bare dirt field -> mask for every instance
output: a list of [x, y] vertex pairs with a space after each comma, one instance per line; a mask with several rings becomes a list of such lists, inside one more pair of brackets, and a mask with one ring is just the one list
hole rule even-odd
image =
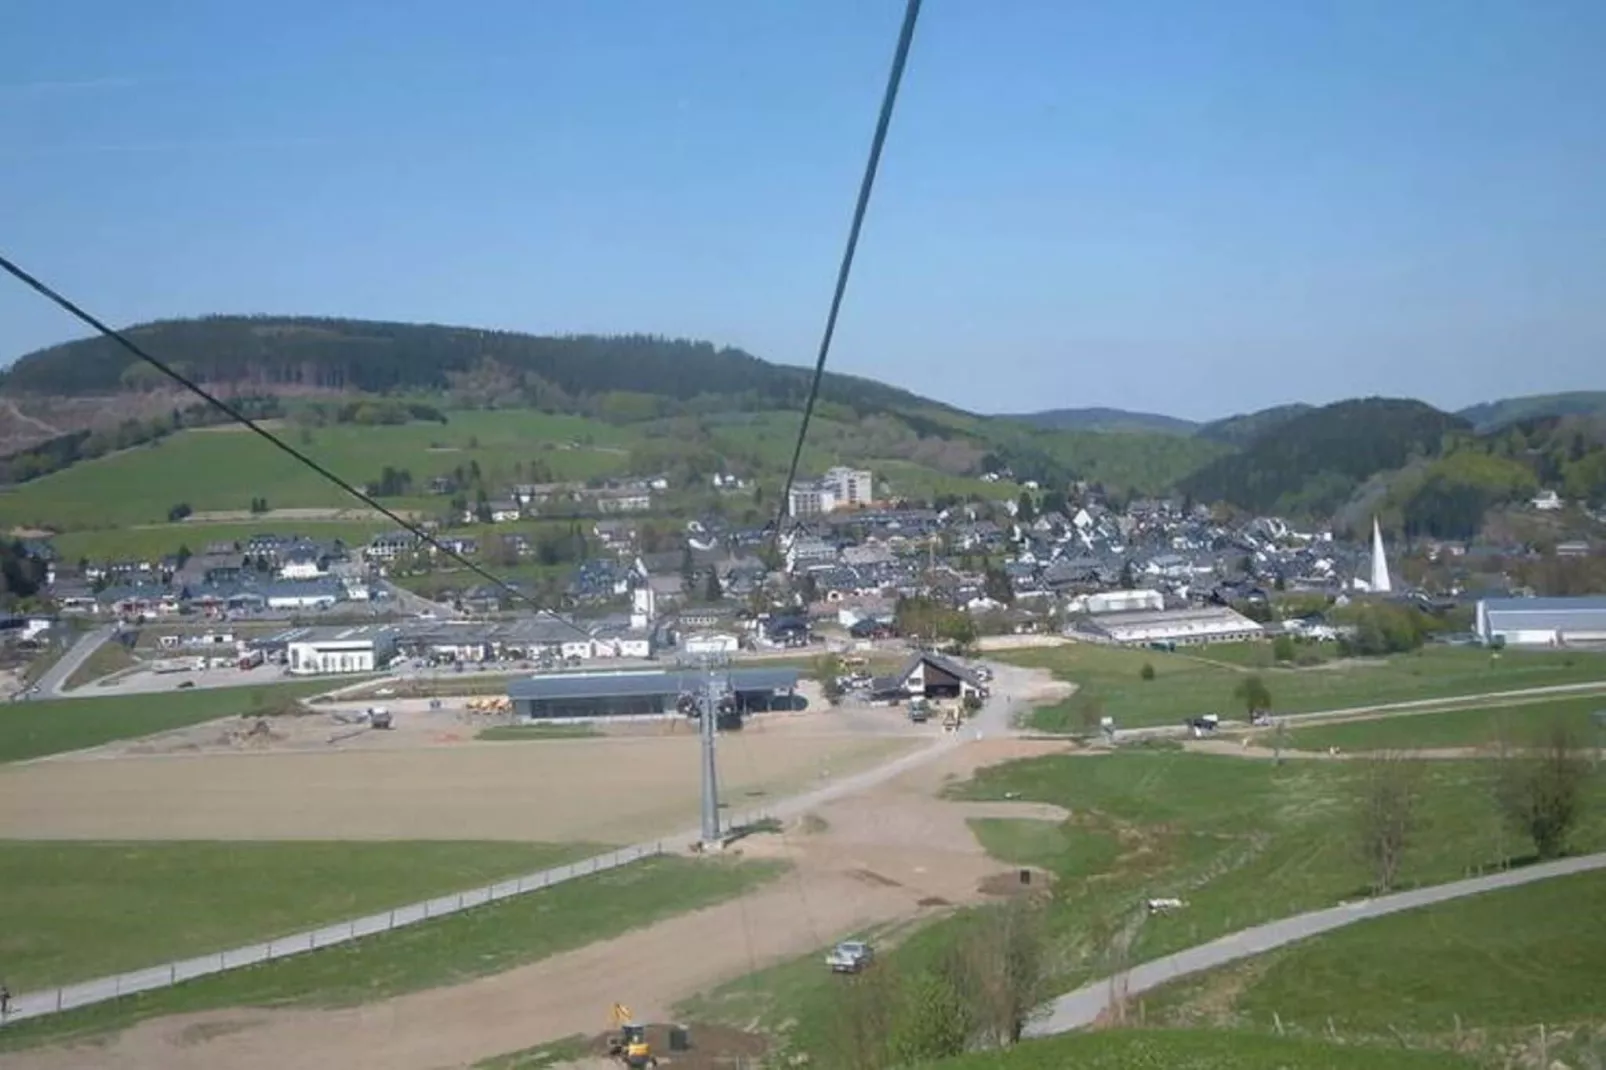
[[[754, 894], [492, 977], [359, 1007], [330, 1010], [241, 1009], [172, 1017], [143, 1023], [105, 1042], [7, 1056], [17, 1070], [107, 1070], [127, 1068], [258, 1070], [339, 1067], [415, 1070], [467, 1066], [480, 1059], [566, 1036], [595, 1034], [606, 1022], [607, 1009], [618, 1000], [631, 1006], [640, 1020], [665, 1021], [674, 1003], [744, 974], [820, 948], [847, 933], [881, 923], [928, 915], [987, 897], [984, 888], [1001, 889], [1006, 868], [985, 856], [966, 825], [968, 816], [1014, 816], [1061, 820], [1064, 812], [1037, 805], [956, 803], [936, 798], [943, 784], [997, 761], [1061, 750], [1066, 744], [987, 738], [936, 751], [932, 760], [859, 794], [819, 806], [810, 821], [793, 824], [785, 834], [748, 838], [738, 848], [750, 856], [787, 857], [794, 870]], [[776, 731], [769, 738], [781, 750], [814, 753], [810, 735]], [[541, 776], [560, 773], [540, 756], [562, 753], [560, 743], [503, 748], [543, 761]], [[682, 744], [680, 740], [608, 740], [599, 744], [622, 749]], [[740, 768], [742, 746], [726, 746], [726, 767]], [[754, 734], [752, 752], [768, 747]]]
[[[161, 736], [0, 769], [0, 837], [28, 839], [482, 839], [632, 843], [680, 831], [696, 822], [700, 751], [694, 729], [685, 722], [644, 726], [635, 734], [590, 739], [475, 742], [475, 726], [454, 718], [398, 715], [396, 731], [375, 732], [338, 724], [331, 713], [265, 720], [260, 733], [252, 720], [233, 718]], [[762, 810], [765, 800], [791, 794], [894, 757], [936, 733], [878, 732], [880, 724], [896, 725], [897, 713], [862, 711], [867, 723], [833, 713], [760, 720], [720, 739], [720, 763], [725, 799], [735, 812]]]

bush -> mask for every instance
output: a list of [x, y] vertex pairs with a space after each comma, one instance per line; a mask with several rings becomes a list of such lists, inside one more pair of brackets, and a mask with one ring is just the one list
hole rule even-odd
[[1274, 659], [1278, 662], [1291, 662], [1295, 660], [1296, 656], [1295, 644], [1291, 636], [1285, 635], [1279, 635], [1274, 639], [1272, 647]]
[[1151, 663], [1145, 662], [1141, 668], [1139, 674], [1141, 679], [1145, 681], [1151, 681], [1155, 679], [1156, 675], [1156, 671]]

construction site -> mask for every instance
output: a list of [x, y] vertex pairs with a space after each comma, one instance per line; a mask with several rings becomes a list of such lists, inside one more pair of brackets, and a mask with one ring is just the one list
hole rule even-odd
[[[943, 801], [943, 787], [976, 767], [1063, 746], [944, 732], [938, 723], [914, 724], [903, 709], [851, 704], [751, 717], [741, 730], [719, 733], [717, 837], [728, 832], [722, 812], [777, 810], [780, 822], [730, 843], [722, 854], [786, 862], [789, 875], [732, 900], [495, 975], [350, 1008], [216, 1011], [149, 1020], [89, 1047], [47, 1048], [8, 1055], [8, 1066], [57, 1070], [149, 1066], [262, 1070], [335, 1065], [432, 1068], [461, 1065], [568, 1037], [591, 1038], [571, 1066], [611, 1066], [607, 1050], [626, 1024], [640, 1025], [657, 1064], [691, 1068], [750, 1066], [766, 1045], [763, 1037], [676, 1020], [677, 1003], [758, 968], [819, 951], [847, 933], [939, 915], [957, 906], [1019, 891], [1019, 875], [985, 855], [966, 822], [976, 816], [1064, 817], [1034, 806]], [[493, 700], [417, 711], [405, 700], [387, 703], [391, 728], [376, 726], [370, 704], [351, 703], [294, 716], [232, 720], [14, 767], [0, 781], [0, 837], [49, 839], [494, 839], [625, 843], [698, 826], [705, 751], [699, 720], [682, 717], [600, 726], [596, 737], [507, 744], [474, 740], [474, 726], [507, 716]], [[1062, 691], [1062, 685], [1024, 676], [1007, 684], [1020, 699]], [[621, 793], [608, 773], [623, 759], [632, 769], [631, 791]], [[608, 1019], [615, 1003], [633, 1012], [627, 1023]]]

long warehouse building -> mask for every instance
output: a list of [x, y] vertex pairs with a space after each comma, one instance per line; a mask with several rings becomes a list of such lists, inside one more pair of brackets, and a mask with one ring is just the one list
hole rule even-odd
[[[543, 674], [512, 681], [507, 689], [515, 714], [521, 719], [539, 720], [664, 715], [679, 711], [685, 698], [699, 694], [706, 683], [706, 674], [696, 671], [642, 671], [584, 672]], [[788, 668], [737, 668], [725, 673], [738, 714], [795, 708], [799, 672]]]
[[1606, 644], [1606, 596], [1582, 597], [1510, 598], [1480, 600], [1476, 610], [1476, 631], [1485, 644], [1500, 642], [1513, 646], [1553, 646]]

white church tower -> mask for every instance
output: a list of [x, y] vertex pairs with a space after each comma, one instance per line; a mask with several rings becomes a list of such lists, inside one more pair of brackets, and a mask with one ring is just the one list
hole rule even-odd
[[1378, 519], [1374, 515], [1374, 524], [1372, 540], [1372, 552], [1370, 587], [1373, 593], [1388, 593], [1392, 591], [1392, 585], [1387, 563], [1384, 543]]

